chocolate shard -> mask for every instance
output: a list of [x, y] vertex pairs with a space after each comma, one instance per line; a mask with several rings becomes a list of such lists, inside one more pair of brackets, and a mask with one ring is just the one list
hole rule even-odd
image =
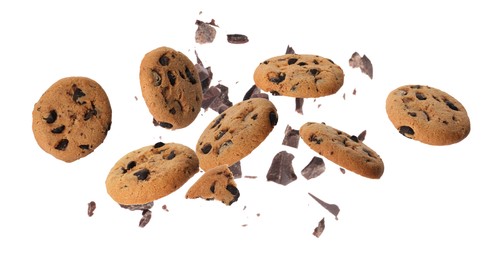
[[285, 135], [281, 145], [284, 145], [289, 146], [294, 148], [298, 148], [300, 138], [299, 134], [299, 130], [295, 129], [292, 129], [288, 124], [285, 130]]
[[213, 77], [213, 74], [210, 66], [205, 68], [203, 64], [198, 55], [197, 51], [195, 49], [195, 54], [197, 61], [198, 62], [194, 65], [196, 70], [198, 71], [203, 93], [207, 90], [210, 85], [211, 81]]
[[229, 43], [236, 44], [243, 44], [249, 42], [249, 40], [247, 36], [242, 34], [227, 34], [227, 40]]
[[87, 213], [89, 217], [93, 216], [94, 212], [94, 211], [96, 208], [96, 203], [93, 201], [92, 201], [88, 203], [88, 206]]
[[319, 157], [314, 156], [308, 164], [302, 169], [301, 173], [307, 180], [318, 177], [319, 176], [324, 172], [325, 172], [325, 163], [323, 159]]
[[295, 111], [300, 114], [303, 115], [303, 108], [304, 98], [295, 98]]
[[288, 45], [286, 49], [286, 52], [284, 53], [289, 54], [295, 54], [295, 53], [294, 49], [290, 46]]
[[366, 55], [360, 56], [360, 54], [356, 52], [354, 52], [349, 60], [349, 65], [353, 68], [360, 68], [361, 72], [367, 75], [372, 79], [373, 77], [373, 67], [371, 62], [367, 56]]
[[269, 95], [266, 93], [255, 93], [257, 94], [253, 94], [251, 98], [264, 98], [268, 100], [269, 99]]
[[195, 39], [196, 43], [203, 44], [210, 43], [214, 41], [216, 34], [216, 29], [212, 26], [217, 26], [212, 18], [211, 22], [207, 23], [204, 22], [199, 20], [196, 20], [195, 24], [198, 26], [196, 31], [195, 34]]
[[285, 186], [297, 179], [297, 177], [294, 171], [292, 164], [292, 160], [294, 159], [294, 155], [285, 151], [281, 151], [275, 155], [272, 162], [267, 175], [267, 181], [271, 181]]
[[318, 238], [323, 232], [325, 228], [325, 218], [322, 218], [318, 223], [317, 227], [314, 229], [313, 234], [315, 236]]
[[142, 218], [141, 218], [139, 223], [139, 227], [144, 228], [149, 222], [151, 218], [152, 214], [152, 212], [148, 209], [144, 209], [142, 212]]
[[245, 94], [243, 98], [243, 101], [247, 100], [253, 97], [253, 95], [255, 95], [261, 93], [260, 87], [259, 89], [256, 85], [253, 85]]
[[237, 178], [241, 178], [242, 176], [241, 165], [240, 161], [237, 162], [228, 167], [231, 172], [233, 173], [233, 177], [236, 179]]
[[145, 204], [128, 205], [125, 205], [119, 204], [122, 208], [127, 209], [133, 211], [138, 210], [142, 210], [151, 209], [153, 207], [154, 203], [153, 201]]
[[363, 142], [365, 139], [366, 134], [366, 130], [362, 131], [358, 136], [359, 137], [357, 137], [360, 142]]
[[334, 204], [330, 204], [323, 201], [312, 194], [311, 193], [307, 193], [313, 198], [322, 206], [332, 214], [334, 215], [336, 220], [338, 220], [337, 214], [338, 215], [340, 211], [340, 210], [338, 206]]
[[214, 101], [216, 99], [220, 96], [221, 92], [221, 90], [215, 86], [211, 86], [213, 87], [209, 87], [204, 93], [202, 102], [201, 107], [206, 110], [209, 108], [209, 107]]

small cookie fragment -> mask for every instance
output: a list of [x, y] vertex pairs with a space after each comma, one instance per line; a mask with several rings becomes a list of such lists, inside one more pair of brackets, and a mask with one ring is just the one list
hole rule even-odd
[[377, 153], [362, 142], [359, 142], [357, 137], [354, 137], [340, 130], [334, 128], [323, 123], [308, 122], [300, 127], [300, 136], [305, 143], [313, 150], [323, 156], [327, 159], [346, 169], [368, 178], [375, 179], [379, 179], [382, 175], [384, 171], [384, 163]]
[[270, 167], [267, 174], [267, 181], [271, 181], [285, 186], [297, 179], [297, 177], [294, 171], [292, 164], [292, 160], [294, 159], [294, 155], [290, 153], [285, 151], [281, 151], [275, 155], [273, 159]]
[[238, 200], [240, 193], [234, 180], [233, 173], [229, 169], [228, 165], [221, 165], [210, 169], [206, 171], [189, 189], [186, 194], [186, 199], [191, 199], [202, 198], [206, 200], [216, 200], [220, 201], [226, 205], [231, 205]]
[[298, 148], [300, 138], [299, 135], [299, 131], [300, 130], [291, 128], [288, 124], [285, 130], [285, 135], [283, 139], [282, 144], [283, 145], [289, 146], [294, 148]]
[[338, 217], [337, 217], [340, 211], [340, 208], [335, 204], [330, 204], [328, 203], [323, 201], [317, 197], [310, 193], [307, 193], [322, 206], [332, 214], [334, 215], [336, 220], [338, 220]]
[[261, 63], [256, 68], [253, 77], [256, 85], [261, 89], [274, 95], [280, 95], [299, 98], [312, 98], [327, 96], [335, 93], [342, 87], [344, 80], [344, 74], [342, 69], [331, 60], [317, 55], [295, 54], [284, 54], [286, 55], [277, 56], [270, 58]]
[[388, 117], [396, 129], [405, 137], [431, 145], [449, 145], [457, 143], [466, 138], [470, 132], [471, 126], [469, 117], [467, 112], [463, 105], [456, 99], [447, 93], [436, 88], [424, 85], [405, 85], [392, 90], [389, 94], [386, 100], [386, 110]]
[[[361, 72], [365, 74], [370, 77], [371, 80], [373, 77], [373, 67], [371, 62], [367, 56], [366, 55], [360, 56], [360, 54], [356, 52], [354, 52], [349, 60], [349, 65], [353, 68], [360, 68]], [[354, 96], [356, 94], [355, 89], [353, 92]]]
[[308, 164], [302, 169], [301, 173], [307, 180], [315, 178], [321, 175], [321, 174], [325, 172], [325, 164], [323, 159], [319, 157], [314, 156]]
[[323, 232], [325, 228], [325, 218], [322, 218], [318, 223], [317, 227], [314, 229], [313, 234], [315, 236], [318, 238]]
[[39, 146], [47, 153], [58, 159], [69, 163], [87, 156], [93, 152], [97, 147], [103, 143], [111, 126], [112, 120], [112, 111], [109, 99], [104, 89], [95, 81], [86, 77], [67, 77], [59, 80], [52, 84], [42, 95], [34, 106], [32, 113], [32, 129], [35, 139]]

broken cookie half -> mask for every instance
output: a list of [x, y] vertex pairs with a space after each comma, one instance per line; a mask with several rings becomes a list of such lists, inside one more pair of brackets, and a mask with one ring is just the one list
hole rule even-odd
[[208, 170], [190, 187], [186, 194], [186, 199], [191, 199], [202, 198], [206, 200], [217, 200], [227, 205], [230, 205], [238, 200], [240, 193], [236, 186], [234, 179], [233, 173], [229, 169], [228, 165], [221, 165], [216, 167], [215, 167]]

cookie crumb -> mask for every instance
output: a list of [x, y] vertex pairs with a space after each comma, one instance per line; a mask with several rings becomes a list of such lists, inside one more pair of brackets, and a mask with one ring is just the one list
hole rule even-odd
[[164, 204], [162, 207], [162, 209], [168, 212], [169, 212], [169, 211], [166, 205]]

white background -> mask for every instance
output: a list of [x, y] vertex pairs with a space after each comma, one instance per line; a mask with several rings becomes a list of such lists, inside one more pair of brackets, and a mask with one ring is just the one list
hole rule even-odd
[[[0, 85], [2, 89], [2, 149], [0, 245], [0, 259], [194, 259], [263, 259], [273, 258], [338, 259], [495, 259], [496, 227], [494, 166], [494, 59], [494, 10], [484, 1], [389, 1], [326, 1], [326, 7], [319, 2], [308, 0], [291, 2], [215, 1], [110, 1], [3, 1], [0, 5]], [[331, 59], [345, 70], [345, 82], [338, 94], [304, 102], [303, 115], [294, 112], [294, 98], [270, 97], [279, 110], [279, 123], [263, 144], [241, 162], [244, 175], [255, 175], [256, 179], [236, 179], [242, 197], [229, 208], [218, 201], [185, 200], [186, 189], [201, 175], [196, 175], [178, 191], [155, 202], [151, 222], [144, 228], [137, 227], [142, 212], [122, 209], [107, 195], [104, 184], [108, 171], [121, 156], [134, 149], [160, 141], [181, 143], [193, 148], [203, 128], [218, 114], [211, 110], [201, 112], [196, 121], [185, 129], [171, 131], [154, 126], [141, 95], [139, 83], [139, 65], [145, 53], [159, 46], [168, 46], [184, 53], [195, 63], [195, 49], [206, 66], [211, 66], [214, 76], [212, 85], [221, 83], [229, 87], [230, 100], [236, 104], [253, 84], [253, 72], [258, 63], [270, 57], [283, 54], [289, 44], [298, 53], [317, 54]], [[87, 76], [99, 82], [108, 94], [113, 110], [113, 123], [105, 142], [87, 157], [72, 163], [64, 163], [45, 153], [36, 144], [31, 129], [31, 114], [34, 104], [48, 87], [60, 78], [69, 76]], [[459, 100], [468, 111], [473, 126], [470, 135], [460, 143], [441, 147], [429, 146], [406, 138], [397, 133], [385, 114], [385, 98], [392, 89], [407, 84], [424, 84], [444, 90]], [[315, 154], [301, 141], [298, 149], [281, 145], [286, 125], [297, 128], [307, 121], [323, 122], [353, 135], [367, 129], [365, 143], [382, 156], [386, 170], [380, 180], [367, 179], [348, 171], [343, 175], [336, 164], [326, 160], [326, 172], [316, 179], [306, 180], [300, 172]], [[273, 156], [283, 149], [296, 155], [293, 164], [298, 179], [285, 187], [265, 180]], [[207, 22], [214, 18], [218, 26], [216, 40], [212, 44], [198, 45], [194, 39], [197, 19]], [[355, 51], [368, 56], [374, 67], [373, 80], [348, 65], [348, 60]], [[310, 197], [308, 192], [341, 208], [338, 220]], [[239, 33], [249, 36], [249, 43], [238, 45], [226, 43], [226, 33]], [[319, 239], [311, 234], [323, 217], [327, 226]], [[86, 216], [87, 203], [93, 200], [97, 206], [93, 217]], [[160, 208], [165, 204], [169, 212]]]

